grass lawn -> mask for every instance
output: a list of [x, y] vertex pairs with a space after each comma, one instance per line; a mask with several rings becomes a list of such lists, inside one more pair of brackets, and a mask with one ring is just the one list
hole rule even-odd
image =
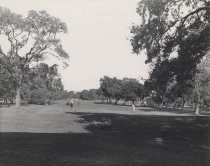
[[18, 109], [14, 107], [4, 108], [0, 108], [0, 166], [71, 166], [75, 165], [88, 166], [100, 165], [145, 166], [208, 166], [210, 162], [210, 117], [206, 116], [202, 116], [198, 117], [187, 114], [181, 115], [161, 113], [158, 116], [156, 112], [145, 114], [140, 111], [136, 113], [132, 113], [130, 107], [103, 105], [90, 102], [82, 102], [80, 105], [72, 110], [63, 103], [56, 104], [49, 106], [25, 106]]

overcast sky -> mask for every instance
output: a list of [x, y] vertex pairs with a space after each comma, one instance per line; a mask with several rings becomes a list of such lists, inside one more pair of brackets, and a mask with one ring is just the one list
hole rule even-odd
[[[70, 55], [69, 67], [65, 69], [60, 68], [60, 71], [65, 89], [79, 91], [84, 89], [97, 88], [99, 87], [99, 79], [105, 75], [113, 77], [115, 76], [119, 78], [128, 77], [132, 78], [147, 77], [148, 68], [144, 63], [145, 59], [145, 55], [140, 55], [132, 54], [132, 50], [129, 39], [131, 35], [130, 32], [130, 28], [133, 23], [139, 23], [139, 18], [136, 12], [137, 2], [140, 0], [35, 0], [1, 0], [0, 5], [8, 8], [13, 12], [19, 14], [26, 15], [28, 10], [46, 10], [49, 14], [59, 18], [67, 24], [69, 31], [67, 35], [62, 38], [62, 41], [64, 48]], [[58, 61], [50, 59], [50, 63], [54, 63]]]

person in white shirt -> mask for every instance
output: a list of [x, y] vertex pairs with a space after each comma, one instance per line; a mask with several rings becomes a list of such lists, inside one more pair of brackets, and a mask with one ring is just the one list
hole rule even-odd
[[70, 107], [73, 108], [73, 99], [71, 99], [70, 102]]
[[135, 106], [133, 102], [132, 106], [132, 110], [135, 114]]

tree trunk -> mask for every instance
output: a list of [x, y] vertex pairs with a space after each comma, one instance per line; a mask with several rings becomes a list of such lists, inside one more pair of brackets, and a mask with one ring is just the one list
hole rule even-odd
[[199, 93], [198, 95], [198, 99], [196, 105], [195, 115], [199, 115], [199, 108], [201, 100], [200, 95]]
[[199, 103], [197, 103], [196, 106], [195, 115], [199, 115]]
[[175, 100], [173, 107], [174, 110], [176, 107], [176, 102]]
[[165, 98], [165, 94], [162, 99], [162, 101], [160, 105], [159, 106], [159, 111], [162, 111], [162, 108], [164, 104]]
[[169, 105], [169, 104], [167, 101], [166, 106], [167, 109]]
[[17, 87], [16, 98], [16, 107], [20, 107], [21, 105], [21, 89], [23, 81], [23, 70], [21, 70], [21, 73], [19, 79], [19, 83]]
[[182, 110], [184, 110], [184, 106], [186, 102], [183, 96], [182, 101], [181, 111]]
[[181, 108], [181, 110], [184, 110], [184, 107], [185, 103], [183, 101]]
[[5, 98], [4, 100], [4, 104], [7, 104], [7, 99]]
[[113, 103], [112, 102], [110, 97], [109, 100], [109, 104]]
[[20, 91], [21, 91], [20, 87], [17, 88], [16, 99], [16, 107], [20, 107], [21, 105], [21, 100]]
[[163, 104], [162, 102], [159, 106], [159, 111], [162, 111], [162, 108]]
[[164, 104], [164, 101], [163, 100], [159, 106], [159, 111], [163, 111], [162, 110]]

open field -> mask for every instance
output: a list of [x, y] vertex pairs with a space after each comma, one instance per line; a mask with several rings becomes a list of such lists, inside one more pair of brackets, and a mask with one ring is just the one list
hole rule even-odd
[[163, 112], [147, 111], [139, 111], [133, 114], [130, 107], [95, 104], [88, 102], [82, 101], [79, 106], [72, 110], [62, 102], [57, 104], [46, 106], [38, 106], [32, 105], [19, 108], [12, 107], [4, 108], [0, 108], [0, 166], [53, 166], [86, 165], [84, 166], [103, 165], [144, 166], [207, 166], [210, 162], [210, 117], [206, 116], [202, 116], [196, 117], [189, 113], [181, 114]]

